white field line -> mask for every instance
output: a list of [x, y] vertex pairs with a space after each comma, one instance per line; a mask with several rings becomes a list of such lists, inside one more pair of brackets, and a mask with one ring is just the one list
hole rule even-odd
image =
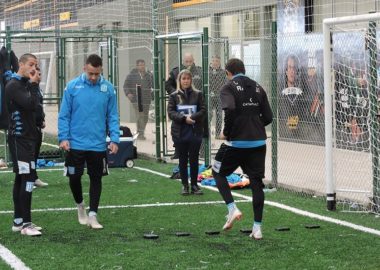
[[28, 267], [17, 257], [9, 250], [7, 248], [0, 244], [0, 258], [13, 269], [18, 270], [30, 270], [30, 268]]
[[[63, 173], [63, 167], [59, 167], [61, 168], [57, 168], [43, 169], [37, 169], [38, 172], [45, 172], [56, 171], [60, 171], [60, 169]], [[13, 172], [12, 170], [6, 170], [4, 171], [0, 171], [0, 174], [10, 173], [14, 173]]]
[[[60, 147], [57, 145], [48, 143], [42, 142], [43, 145], [47, 145], [58, 149]], [[0, 133], [4, 134], [4, 131], [0, 130]], [[0, 145], [3, 146], [5, 145]]]
[[[325, 216], [298, 209], [299, 208], [292, 207], [279, 203], [271, 201], [265, 200], [265, 204], [285, 210], [299, 215], [304, 216], [315, 219], [351, 228], [352, 229], [380, 236], [380, 231], [375, 229], [370, 228], [341, 220]], [[165, 174], [148, 169], [139, 167], [132, 167], [135, 169], [148, 172], [165, 177], [170, 177], [170, 175]], [[233, 196], [252, 201], [252, 199], [250, 196], [248, 196], [234, 192], [232, 192]], [[214, 187], [206, 186], [202, 186], [203, 188], [215, 191], [218, 191], [218, 189]]]
[[[222, 204], [226, 203], [223, 201], [204, 201], [202, 202], [188, 202], [166, 203], [156, 203], [148, 204], [126, 205], [115, 205], [99, 206], [100, 209], [111, 209], [132, 208], [143, 208], [152, 207], [173, 206], [179, 206], [200, 205]], [[32, 212], [51, 212], [72, 211], [77, 210], [77, 207], [69, 207], [67, 208], [51, 208], [37, 209], [33, 209]], [[0, 214], [14, 214], [13, 210], [3, 210], [5, 211], [0, 211]], [[248, 200], [237, 200], [239, 201], [235, 201], [239, 203], [246, 202], [251, 202]]]
[[[13, 269], [18, 270], [30, 270], [23, 262], [8, 249], [4, 246], [0, 244], [0, 258]], [[5, 133], [2, 131], [0, 131], [0, 133]], [[4, 172], [5, 171], [0, 171], [0, 173]]]
[[57, 145], [44, 142], [41, 143], [44, 145], [51, 146], [51, 147], [59, 149], [59, 146]]

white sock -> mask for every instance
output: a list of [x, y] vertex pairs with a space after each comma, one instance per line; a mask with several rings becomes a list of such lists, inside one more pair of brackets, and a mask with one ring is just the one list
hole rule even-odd
[[254, 222], [253, 226], [253, 230], [254, 232], [260, 230], [261, 228], [262, 223], [260, 222]]
[[92, 211], [90, 211], [88, 215], [89, 215], [89, 217], [95, 216], [98, 214], [96, 212]]
[[230, 202], [232, 203], [227, 204], [227, 206], [229, 213], [233, 212], [236, 208], [237, 209], [235, 202]]
[[23, 221], [23, 219], [21, 218], [17, 218], [15, 219], [14, 220], [14, 224], [16, 224], [18, 226], [22, 225]]

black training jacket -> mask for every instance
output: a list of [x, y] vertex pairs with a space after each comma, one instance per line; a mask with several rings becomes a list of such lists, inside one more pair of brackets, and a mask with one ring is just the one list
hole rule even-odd
[[267, 138], [265, 130], [265, 126], [271, 123], [273, 119], [273, 114], [268, 101], [266, 93], [260, 85], [246, 76], [237, 76], [222, 87], [220, 95], [221, 99], [222, 107], [225, 113], [224, 126], [223, 132], [228, 141], [243, 141], [264, 140]]
[[16, 76], [11, 79], [11, 81], [5, 87], [6, 98], [9, 115], [9, 135], [19, 137], [26, 139], [35, 140], [37, 137], [36, 112], [39, 105], [39, 85], [36, 83], [31, 83], [28, 78]]

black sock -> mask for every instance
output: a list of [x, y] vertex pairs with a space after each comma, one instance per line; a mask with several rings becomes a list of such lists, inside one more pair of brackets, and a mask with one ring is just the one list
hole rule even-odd
[[69, 182], [70, 186], [74, 199], [77, 204], [79, 204], [83, 202], [83, 197], [81, 179], [81, 175], [70, 175], [69, 178]]
[[97, 212], [98, 210], [102, 188], [102, 176], [98, 176], [90, 175], [90, 192], [89, 190], [90, 198], [90, 207], [89, 211]]

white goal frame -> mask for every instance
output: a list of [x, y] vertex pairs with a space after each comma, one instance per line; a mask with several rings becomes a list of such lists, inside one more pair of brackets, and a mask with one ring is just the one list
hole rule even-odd
[[324, 83], [325, 123], [325, 168], [326, 186], [327, 208], [329, 210], [336, 210], [336, 185], [333, 173], [333, 98], [334, 92], [333, 81], [332, 51], [331, 26], [347, 23], [369, 22], [372, 21], [380, 20], [380, 12], [368, 14], [358, 15], [341, 17], [324, 19], [323, 22], [323, 57], [324, 65]]

